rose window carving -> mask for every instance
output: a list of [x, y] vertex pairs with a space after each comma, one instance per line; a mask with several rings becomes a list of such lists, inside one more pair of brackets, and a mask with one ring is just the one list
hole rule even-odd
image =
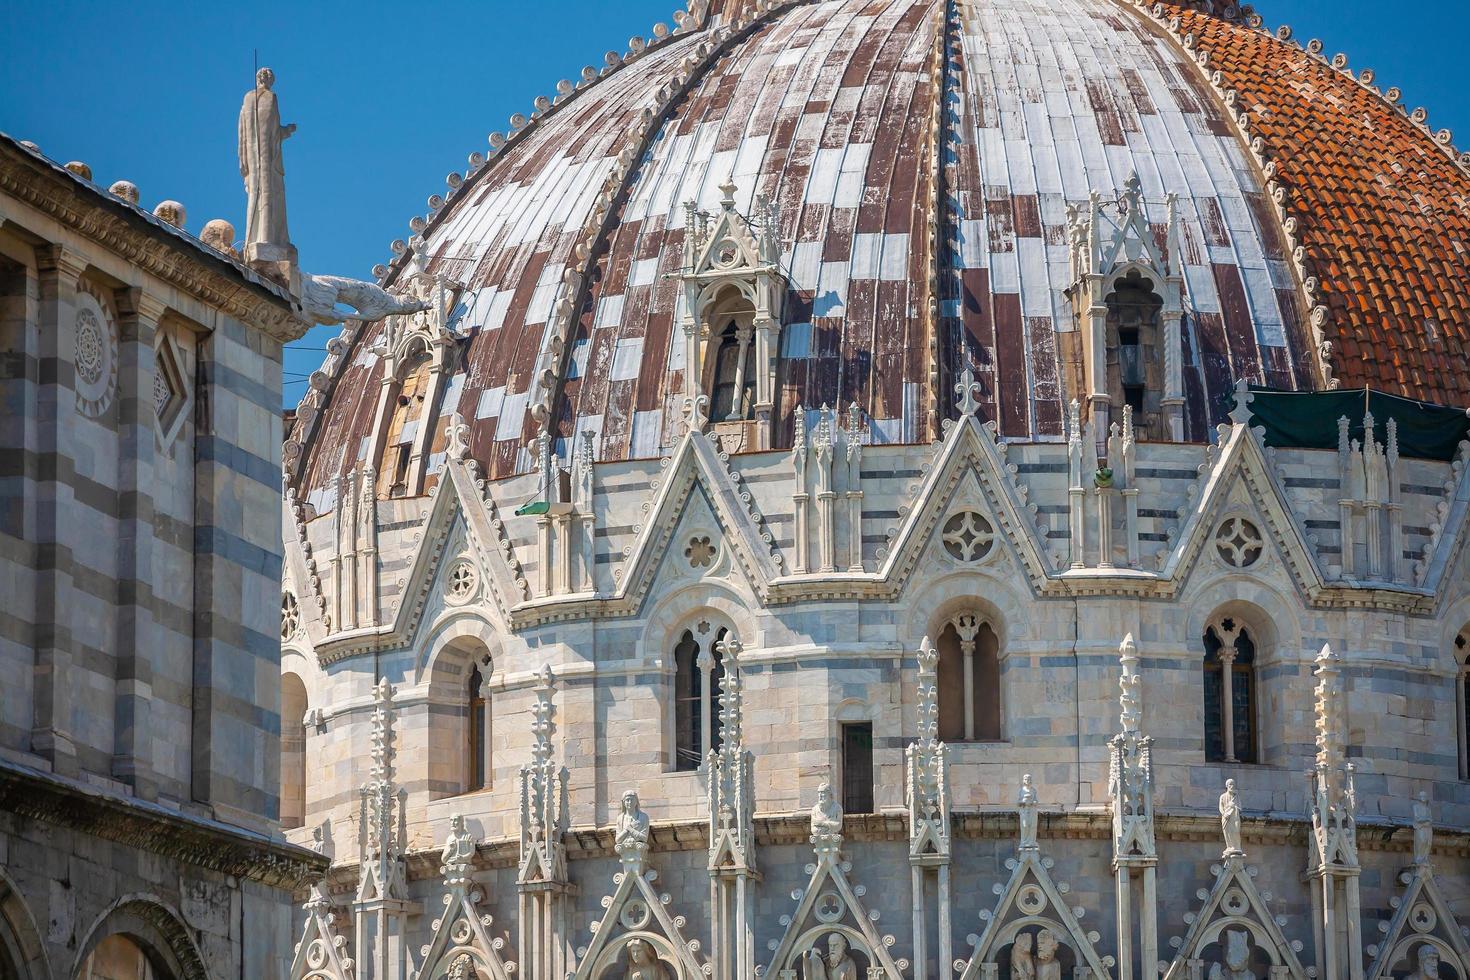
[[118, 356], [118, 332], [114, 318], [99, 295], [84, 281], [80, 284], [75, 299], [77, 310], [74, 322], [74, 353], [75, 389], [78, 411], [89, 417], [99, 417], [111, 406], [116, 387]]
[[448, 577], [447, 592], [450, 600], [456, 602], [466, 602], [473, 598], [478, 586], [478, 572], [473, 563], [467, 559], [460, 559], [451, 567]]
[[951, 517], [943, 527], [941, 539], [946, 552], [957, 560], [970, 563], [981, 561], [991, 553], [995, 539], [994, 528], [985, 517], [974, 511], [964, 511]]
[[1221, 559], [1228, 565], [1238, 568], [1245, 568], [1254, 565], [1260, 558], [1264, 550], [1264, 539], [1259, 529], [1250, 521], [1239, 517], [1226, 519], [1217, 530], [1215, 537], [1215, 547]]
[[83, 382], [89, 385], [95, 385], [101, 380], [104, 367], [105, 338], [97, 315], [89, 308], [78, 313], [76, 339], [76, 364], [78, 375]]
[[717, 548], [712, 542], [710, 536], [693, 536], [684, 552], [685, 557], [689, 562], [691, 568], [697, 569], [710, 567], [713, 563], [717, 554]]
[[280, 634], [283, 641], [290, 639], [298, 630], [300, 623], [299, 605], [295, 596], [289, 592], [285, 592], [282, 597]]

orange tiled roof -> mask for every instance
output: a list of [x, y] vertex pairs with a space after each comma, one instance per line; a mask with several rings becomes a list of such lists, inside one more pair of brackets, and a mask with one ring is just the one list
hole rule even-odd
[[1384, 96], [1295, 43], [1247, 25], [1166, 3], [1164, 18], [1179, 17], [1178, 35], [1189, 36], [1208, 56], [1205, 72], [1221, 72], [1220, 87], [1238, 92], [1237, 109], [1247, 112], [1249, 136], [1261, 138], [1286, 195], [1286, 213], [1297, 220], [1296, 239], [1304, 249], [1305, 272], [1319, 280], [1316, 301], [1327, 309], [1321, 336], [1333, 344], [1329, 362], [1342, 387], [1369, 386], [1398, 395], [1470, 407], [1470, 209], [1470, 177], [1427, 129]]

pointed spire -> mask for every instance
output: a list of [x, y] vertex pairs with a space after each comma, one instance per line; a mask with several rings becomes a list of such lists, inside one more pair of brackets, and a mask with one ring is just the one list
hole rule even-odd
[[520, 769], [521, 835], [520, 880], [563, 879], [565, 858], [561, 840], [565, 822], [565, 792], [566, 772], [555, 763], [553, 737], [556, 731], [554, 698], [556, 677], [549, 665], [543, 665], [532, 709], [532, 761]]
[[1125, 735], [1139, 732], [1142, 715], [1141, 681], [1138, 672], [1139, 657], [1133, 635], [1129, 632], [1121, 643], [1119, 652], [1122, 671], [1120, 679], [1120, 724]]

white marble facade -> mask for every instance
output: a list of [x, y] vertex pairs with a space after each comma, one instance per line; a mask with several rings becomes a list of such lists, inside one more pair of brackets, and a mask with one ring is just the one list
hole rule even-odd
[[[334, 906], [341, 937], [363, 927], [360, 885], [364, 805], [358, 789], [372, 777], [375, 689], [391, 683], [396, 755], [392, 850], [400, 862], [395, 928], [404, 953], [386, 973], [358, 963], [356, 976], [445, 975], [454, 946], [436, 942], [440, 903], [466, 893], [484, 916], [480, 975], [521, 963], [523, 975], [615, 976], [604, 945], [649, 932], [666, 975], [811, 972], [802, 918], [849, 915], [856, 931], [842, 933], [865, 976], [991, 976], [1018, 963], [1006, 917], [1049, 922], [1068, 969], [1125, 978], [1215, 970], [1301, 977], [1309, 966], [1347, 978], [1413, 972], [1412, 922], [1433, 922], [1442, 969], [1462, 977], [1453, 897], [1464, 894], [1470, 797], [1455, 736], [1470, 588], [1464, 549], [1468, 448], [1452, 464], [1402, 459], [1404, 557], [1379, 581], [1343, 573], [1336, 452], [1268, 450], [1243, 422], [1224, 425], [1212, 446], [1138, 443], [1132, 468], [1073, 512], [1067, 498], [1093, 464], [1069, 472], [1067, 444], [1004, 444], [975, 416], [963, 416], [933, 446], [865, 446], [857, 471], [838, 470], [836, 492], [862, 488], [861, 533], [849, 534], [847, 510], [811, 511], [807, 547], [837, 541], [839, 572], [790, 573], [800, 472], [824, 463], [813, 449], [725, 456], [706, 433], [689, 432], [667, 460], [593, 465], [590, 495], [546, 534], [511, 510], [535, 491], [534, 477], [485, 484], [471, 459], [451, 455], [438, 488], [425, 498], [373, 502], [380, 581], [375, 629], [332, 630], [323, 612], [336, 602], [319, 571], [334, 561], [330, 519], [296, 520], [287, 547], [288, 626], [282, 667], [306, 694], [300, 842], [318, 838], [336, 863], [318, 902]], [[966, 616], [988, 623], [998, 639], [1000, 740], [933, 742], [943, 693], [922, 672], [930, 639]], [[685, 635], [724, 635], [723, 664], [739, 661], [738, 705], [724, 705], [728, 740], [696, 768], [680, 771], [675, 649]], [[1206, 751], [1204, 638], [1208, 630], [1250, 634], [1255, 665], [1233, 679], [1251, 687], [1253, 762], [1210, 761]], [[871, 727], [871, 813], [846, 815], [838, 844], [817, 843], [815, 873], [805, 817], [823, 787], [851, 795], [852, 725]], [[1403, 907], [1402, 871], [1437, 883], [1443, 911], [1396, 925], [1391, 950], [1375, 925]], [[635, 861], [618, 842], [626, 792], [650, 821]], [[434, 860], [457, 818], [475, 844], [455, 863]], [[1239, 802], [1238, 831], [1215, 822], [1228, 779]], [[1439, 824], [1432, 859], [1412, 847], [1414, 821]], [[946, 531], [958, 514], [989, 535], [964, 548]], [[470, 671], [480, 674], [484, 713], [470, 715]], [[1018, 825], [1016, 798], [1025, 775], [1033, 814]], [[1316, 845], [1347, 821], [1350, 849]], [[470, 791], [474, 751], [483, 753], [484, 787]], [[653, 869], [652, 899], [626, 890]], [[842, 880], [813, 895], [812, 873]], [[1129, 489], [1145, 501], [1135, 515], [1122, 501]]]

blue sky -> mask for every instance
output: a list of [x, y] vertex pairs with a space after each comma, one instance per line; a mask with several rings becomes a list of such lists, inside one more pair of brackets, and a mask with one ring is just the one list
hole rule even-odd
[[[209, 218], [227, 217], [243, 232], [244, 196], [236, 161], [235, 131], [240, 99], [252, 83], [254, 56], [275, 69], [284, 120], [300, 126], [286, 147], [290, 226], [304, 265], [310, 271], [366, 278], [425, 203], [472, 151], [485, 149], [488, 132], [505, 129], [509, 117], [604, 55], [673, 15], [675, 0], [580, 0], [404, 4], [328, 2], [157, 3], [0, 0], [8, 28], [0, 34], [0, 131], [38, 143], [50, 157], [88, 162], [101, 185], [125, 178], [139, 185], [146, 207], [171, 197], [187, 206], [189, 230], [197, 232]], [[1270, 27], [1291, 23], [1299, 40], [1321, 37], [1328, 53], [1345, 52], [1353, 68], [1374, 67], [1381, 85], [1401, 87], [1408, 104], [1428, 107], [1431, 125], [1455, 130], [1459, 147], [1470, 150], [1470, 99], [1459, 75], [1470, 9], [1458, 3], [1385, 4], [1368, 0], [1265, 0], [1255, 6]], [[318, 328], [287, 354], [286, 403], [294, 404], [334, 328]]]

